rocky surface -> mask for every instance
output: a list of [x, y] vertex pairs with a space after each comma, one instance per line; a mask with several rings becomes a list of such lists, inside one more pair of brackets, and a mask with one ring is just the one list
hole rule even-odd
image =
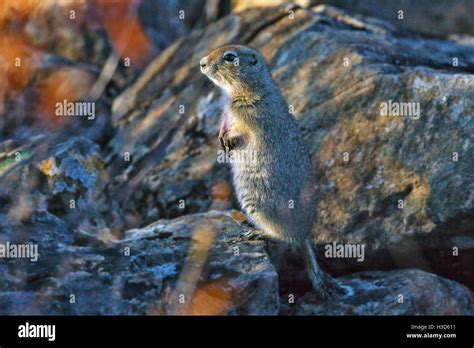
[[208, 1], [202, 0], [189, 1], [169, 0], [164, 2], [154, 1], [143, 1], [138, 4], [137, 13], [148, 35], [153, 41], [160, 52], [170, 45], [176, 40], [190, 33], [194, 29], [201, 28], [207, 24], [229, 13], [231, 9], [231, 5], [229, 1], [223, 0]]
[[[280, 314], [289, 315], [470, 315], [474, 314], [472, 296], [469, 289], [457, 283], [420, 270], [409, 269], [384, 272], [362, 272], [339, 278], [339, 282], [349, 291], [348, 295], [340, 300], [322, 303], [316, 299], [310, 292], [299, 298], [295, 296], [294, 303], [284, 303]], [[290, 294], [286, 294], [286, 299], [290, 298]]]
[[[345, 9], [353, 15], [358, 14], [378, 18], [406, 30], [417, 32], [430, 36], [446, 36], [460, 34], [474, 35], [474, 29], [471, 24], [474, 19], [474, 5], [472, 1], [464, 0], [453, 2], [424, 0], [412, 2], [396, 2], [388, 0], [382, 1], [372, 1], [329, 0], [323, 2], [329, 4]], [[321, 1], [313, 1], [313, 3], [324, 3]]]
[[273, 315], [279, 312], [278, 277], [265, 250], [265, 241], [244, 238], [247, 229], [240, 227], [227, 215], [217, 212], [210, 212], [205, 214], [191, 215], [174, 220], [160, 220], [147, 227], [128, 231], [124, 239], [119, 242], [106, 244], [95, 236], [73, 229], [60, 219], [48, 213], [34, 214], [30, 223], [16, 228], [14, 235], [5, 225], [0, 231], [0, 238], [15, 243], [38, 243], [40, 256], [36, 262], [25, 260], [9, 260], [2, 264], [2, 279], [0, 295], [0, 313], [7, 314], [201, 314], [214, 314]]
[[[145, 228], [129, 230], [120, 242], [105, 243], [96, 237], [70, 227], [62, 220], [48, 213], [35, 213], [29, 223], [15, 228], [15, 233], [3, 224], [0, 230], [0, 239], [16, 243], [38, 243], [40, 255], [35, 263], [28, 260], [9, 260], [1, 264], [0, 309], [1, 314], [135, 315], [144, 314], [242, 315], [309, 314], [340, 315], [411, 315], [415, 314], [438, 315], [472, 314], [472, 295], [466, 287], [443, 278], [417, 270], [403, 270], [354, 274], [338, 279], [348, 291], [347, 295], [338, 301], [321, 303], [310, 292], [279, 294], [279, 279], [286, 274], [278, 275], [267, 252], [267, 242], [259, 239], [252, 228], [238, 224], [227, 212], [212, 211], [204, 214], [187, 215], [173, 220], [159, 220]], [[297, 267], [290, 272], [304, 273], [304, 268]]]
[[[9, 212], [6, 216], [7, 222], [15, 225], [29, 220], [34, 212], [48, 212], [62, 219], [75, 228], [84, 229], [104, 239], [115, 239], [121, 235], [118, 231], [111, 231], [111, 227], [120, 225], [119, 211], [111, 211], [117, 204], [109, 200], [102, 194], [108, 179], [101, 156], [100, 147], [89, 139], [79, 136], [52, 146], [42, 137], [28, 147], [17, 147], [12, 144], [3, 152], [6, 159], [11, 159], [11, 163], [1, 171], [2, 183], [0, 187], [0, 199], [2, 199], [2, 210]], [[114, 237], [113, 232], [119, 234]]]
[[[431, 36], [448, 36], [454, 34], [463, 34], [474, 35], [474, 29], [471, 23], [474, 21], [474, 5], [472, 1], [468, 0], [453, 1], [433, 0], [404, 1], [378, 0], [353, 1], [349, 0], [296, 0], [292, 1], [302, 7], [309, 8], [321, 5], [331, 5], [345, 10], [351, 15], [356, 17], [360, 15], [376, 18], [390, 23], [398, 28]], [[232, 0], [233, 11], [242, 11], [254, 7], [264, 7], [280, 5], [286, 2], [285, 0]]]

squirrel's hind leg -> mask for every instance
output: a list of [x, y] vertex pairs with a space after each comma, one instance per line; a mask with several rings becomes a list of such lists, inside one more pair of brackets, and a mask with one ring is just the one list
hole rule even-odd
[[303, 248], [303, 254], [305, 259], [307, 270], [313, 289], [318, 295], [322, 300], [338, 299], [345, 294], [345, 290], [332, 278], [321, 269], [317, 263], [316, 256], [312, 248], [310, 240], [309, 239], [304, 242]]

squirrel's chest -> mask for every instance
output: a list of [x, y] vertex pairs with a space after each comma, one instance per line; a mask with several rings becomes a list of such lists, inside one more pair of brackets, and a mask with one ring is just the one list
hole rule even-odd
[[261, 205], [263, 200], [272, 198], [270, 196], [273, 191], [273, 187], [264, 168], [256, 166], [251, 166], [247, 165], [243, 166], [238, 164], [232, 166], [233, 176], [233, 182], [238, 199], [244, 206], [249, 205], [255, 207]]

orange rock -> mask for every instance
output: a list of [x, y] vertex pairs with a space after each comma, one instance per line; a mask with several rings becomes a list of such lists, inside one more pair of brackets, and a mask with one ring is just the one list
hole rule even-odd
[[231, 199], [232, 191], [231, 185], [229, 183], [222, 181], [220, 181], [213, 185], [211, 189], [211, 196], [213, 200], [229, 200]]
[[246, 221], [246, 216], [245, 214], [241, 212], [236, 210], [232, 210], [231, 215], [231, 216], [235, 221], [239, 223], [244, 223], [242, 222]]
[[184, 311], [182, 314], [191, 315], [225, 315], [233, 305], [232, 294], [232, 289], [225, 280], [219, 279], [202, 285], [197, 288], [194, 293], [190, 304]]

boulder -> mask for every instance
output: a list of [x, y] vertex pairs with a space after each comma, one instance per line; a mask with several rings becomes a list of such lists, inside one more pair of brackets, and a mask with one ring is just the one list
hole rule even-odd
[[106, 240], [122, 237], [117, 229], [121, 226], [122, 217], [119, 216], [119, 209], [109, 210], [118, 205], [107, 198], [103, 193], [107, 180], [107, 174], [105, 170], [99, 146], [87, 138], [78, 136], [55, 144], [53, 140], [44, 137], [32, 138], [28, 144], [5, 143], [5, 149], [2, 153], [4, 166], [0, 170], [2, 181], [0, 188], [1, 211], [5, 214], [6, 223], [14, 227], [29, 220], [35, 212], [46, 212], [64, 220], [72, 226], [80, 228], [97, 235]]
[[[391, 24], [403, 30], [419, 33], [431, 36], [446, 36], [458, 34], [463, 34], [474, 35], [474, 30], [472, 23], [474, 20], [474, 4], [468, 0], [443, 1], [421, 0], [413, 2], [405, 2], [386, 0], [355, 1], [347, 0], [295, 0], [294, 3], [306, 8], [331, 5], [345, 10], [352, 16], [358, 17], [358, 15], [369, 16]], [[251, 1], [243, 0], [232, 0], [232, 7], [233, 11], [243, 11], [249, 8], [258, 7], [273, 6], [287, 2], [284, 0], [255, 0]]]
[[[247, 227], [239, 225], [226, 213], [212, 211], [204, 214], [190, 215], [174, 220], [159, 220], [144, 228], [127, 231], [124, 239], [112, 245], [107, 245], [92, 237], [84, 238], [83, 233], [68, 226], [64, 221], [47, 213], [34, 215], [30, 222], [12, 230], [8, 228], [0, 228], [0, 240], [12, 243], [37, 243], [39, 251], [38, 261], [34, 262], [24, 259], [7, 259], [1, 269], [3, 281], [0, 290], [0, 314], [134, 315], [144, 314], [241, 315], [276, 315], [279, 309], [278, 276], [265, 250], [265, 241], [255, 239]], [[21, 237], [12, 238], [20, 232]]]
[[213, 21], [230, 12], [231, 7], [229, 2], [225, 0], [208, 1], [198, 0], [190, 2], [172, 0], [163, 2], [147, 1], [138, 2], [137, 14], [147, 34], [153, 41], [160, 52], [176, 40], [190, 33], [192, 29], [201, 28], [206, 24]]
[[291, 297], [294, 303], [284, 303], [283, 299], [290, 299], [290, 293], [282, 298], [282, 315], [473, 315], [474, 309], [472, 296], [469, 289], [456, 282], [416, 269], [408, 269], [383, 272], [367, 272], [357, 273], [337, 279], [348, 291], [346, 296], [337, 301], [321, 302], [314, 298], [314, 294], [306, 293], [300, 297], [296, 296]]

